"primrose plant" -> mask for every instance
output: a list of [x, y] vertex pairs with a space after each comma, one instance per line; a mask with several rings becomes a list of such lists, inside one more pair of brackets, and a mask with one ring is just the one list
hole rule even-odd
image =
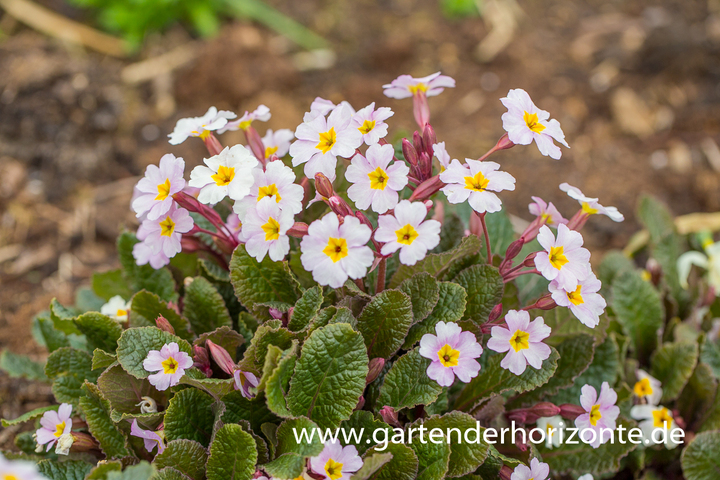
[[[74, 308], [55, 302], [33, 321], [37, 338], [51, 351], [43, 370], [23, 356], [3, 356], [50, 384], [58, 403], [3, 422], [7, 426], [36, 421], [36, 430], [19, 434], [16, 442], [22, 453], [5, 452], [0, 467], [1, 478], [229, 480], [270, 479], [503, 479], [590, 478], [627, 469], [631, 474], [681, 464], [678, 446], [686, 443], [681, 465], [689, 479], [705, 479], [705, 451], [717, 451], [720, 405], [716, 399], [720, 357], [713, 315], [719, 316], [712, 241], [689, 253], [668, 212], [654, 199], [642, 199], [639, 215], [649, 233], [633, 243], [638, 258], [649, 259], [643, 271], [625, 254], [609, 253], [595, 275], [581, 232], [589, 218], [599, 214], [621, 222], [623, 215], [564, 182], [559, 188], [579, 203], [577, 211], [566, 217], [551, 203], [515, 190], [515, 178], [501, 167], [502, 150], [535, 143], [541, 154], [558, 160], [567, 144], [560, 125], [518, 88], [502, 98], [504, 135], [479, 158], [453, 159], [431, 125], [428, 99], [456, 85], [453, 79], [438, 73], [420, 79], [402, 75], [383, 88], [386, 97], [411, 100], [418, 131], [394, 143], [387, 141], [393, 110], [372, 104], [358, 110], [317, 97], [296, 130], [268, 130], [262, 137], [255, 127], [271, 117], [265, 105], [241, 116], [211, 108], [201, 117], [181, 119], [169, 137], [173, 146], [197, 136], [210, 155], [187, 173], [185, 161], [168, 152], [136, 184], [132, 207], [140, 223], [136, 233], [124, 232], [118, 241], [121, 269], [94, 275], [91, 289], [80, 289]], [[528, 195], [529, 221], [511, 223], [501, 204], [506, 195]], [[217, 136], [229, 130], [242, 130], [247, 145], [223, 146]], [[692, 275], [692, 264], [709, 271], [709, 278]]]

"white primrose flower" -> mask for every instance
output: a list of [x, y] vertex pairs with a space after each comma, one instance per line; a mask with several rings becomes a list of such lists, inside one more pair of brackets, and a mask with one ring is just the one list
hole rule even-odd
[[[142, 241], [133, 245], [133, 257], [135, 258], [137, 265], [143, 265], [150, 264], [152, 268], [159, 269], [169, 264], [170, 260], [162, 251], [154, 252], [152, 247], [148, 244]], [[138, 230], [138, 235], [140, 234], [140, 230]]]
[[636, 372], [637, 381], [633, 387], [633, 393], [638, 399], [643, 400], [650, 405], [658, 405], [662, 397], [663, 391], [661, 387], [661, 382], [641, 369], [637, 369]]
[[445, 146], [445, 141], [433, 145], [433, 151], [435, 156], [438, 160], [441, 168], [441, 173], [449, 168], [451, 161], [450, 155], [448, 153]]
[[353, 184], [348, 188], [347, 193], [358, 209], [365, 210], [372, 206], [372, 210], [378, 213], [384, 213], [397, 205], [398, 199], [398, 191], [402, 190], [408, 182], [409, 167], [403, 162], [398, 161], [390, 165], [394, 157], [394, 148], [391, 144], [382, 145], [377, 144], [369, 146], [364, 156], [360, 154], [354, 156], [345, 173], [346, 179]]
[[193, 359], [186, 353], [179, 350], [179, 345], [175, 342], [171, 342], [163, 346], [160, 351], [154, 350], [150, 350], [143, 362], [143, 368], [149, 372], [158, 372], [148, 377], [149, 382], [160, 391], [164, 391], [168, 388], [179, 384], [180, 380], [185, 373], [185, 370], [193, 367]]
[[542, 198], [533, 196], [533, 203], [529, 204], [528, 209], [531, 214], [543, 219], [548, 226], [556, 227], [560, 224], [567, 224], [568, 220], [563, 217], [552, 202], [546, 203]]
[[658, 405], [634, 405], [630, 411], [630, 416], [634, 419], [639, 421], [638, 426], [642, 431], [644, 445], [663, 444], [668, 450], [677, 448], [679, 443], [674, 441], [673, 436], [671, 432], [675, 429], [679, 428], [675, 421], [671, 411], [665, 407]]
[[184, 160], [171, 154], [167, 154], [162, 157], [158, 166], [151, 164], [146, 169], [145, 175], [138, 183], [136, 187], [138, 195], [132, 200], [132, 207], [138, 218], [146, 215], [148, 219], [155, 220], [167, 212], [170, 208], [174, 201], [172, 195], [179, 192], [184, 188], [186, 183], [183, 177], [185, 165]]
[[[580, 403], [586, 413], [579, 416], [575, 419], [575, 425], [580, 431], [580, 440], [589, 442], [592, 447], [596, 448], [610, 440], [610, 436], [606, 430], [615, 430], [616, 426], [616, 421], [621, 410], [616, 406], [617, 398], [617, 394], [614, 389], [610, 387], [608, 382], [603, 382], [601, 386], [601, 390], [599, 395], [594, 387], [587, 384], [583, 386], [581, 390]], [[587, 431], [592, 430], [596, 435], [586, 434], [583, 430]]]
[[592, 474], [588, 473], [589, 474], [585, 474], [577, 478], [579, 479], [576, 480], [594, 480], [594, 478]]
[[[161, 252], [168, 258], [172, 258], [182, 250], [181, 245], [181, 240], [182, 234], [190, 231], [193, 227], [194, 223], [192, 218], [186, 209], [173, 205], [169, 211], [162, 217], [156, 220], [146, 220], [140, 225], [137, 235], [139, 239], [143, 239], [143, 243], [150, 247], [151, 251], [151, 255], [156, 255]], [[143, 251], [139, 251], [137, 254], [144, 258]]]
[[418, 94], [420, 92], [424, 92], [425, 96], [429, 97], [438, 95], [444, 91], [444, 88], [455, 88], [455, 80], [449, 76], [441, 75], [441, 72], [437, 72], [428, 76], [419, 78], [414, 78], [409, 75], [401, 75], [395, 79], [389, 84], [383, 85], [384, 93], [387, 97], [398, 99], [408, 98]]
[[317, 96], [311, 104], [310, 112], [306, 112], [302, 121], [307, 122], [319, 115], [323, 116], [327, 116], [329, 113], [338, 108], [346, 108], [353, 116], [356, 112], [350, 103], [346, 101], [342, 101], [336, 105], [331, 101]]
[[574, 315], [586, 326], [593, 328], [599, 324], [599, 317], [604, 311], [607, 304], [604, 298], [598, 293], [602, 285], [594, 274], [590, 273], [585, 279], [579, 281], [575, 290], [566, 290], [561, 287], [557, 279], [551, 282], [548, 289], [557, 305], [569, 308]]
[[530, 314], [526, 311], [520, 311], [510, 310], [505, 317], [507, 328], [503, 326], [496, 326], [491, 328], [491, 337], [487, 343], [487, 347], [497, 352], [508, 352], [501, 362], [500, 366], [517, 375], [523, 374], [528, 364], [537, 369], [542, 368], [542, 362], [550, 356], [551, 349], [542, 341], [551, 334], [551, 328], [544, 324], [544, 320], [541, 316], [530, 322]]
[[493, 213], [501, 210], [502, 203], [499, 198], [494, 192], [499, 192], [505, 190], [513, 191], [515, 187], [515, 179], [507, 172], [498, 171], [500, 165], [494, 162], [466, 159], [466, 164], [462, 164], [457, 160], [453, 160], [445, 171], [440, 174], [440, 180], [448, 185], [441, 189], [451, 203], [456, 204], [468, 201], [471, 207], [478, 213]]
[[302, 211], [302, 202], [304, 195], [304, 190], [302, 186], [295, 183], [296, 177], [291, 168], [285, 165], [280, 161], [274, 161], [267, 164], [264, 170], [260, 167], [255, 168], [252, 172], [254, 182], [247, 196], [241, 200], [235, 202], [233, 209], [238, 215], [241, 221], [244, 219], [247, 210], [264, 198], [272, 198], [282, 210], [286, 210], [295, 215]]
[[128, 318], [128, 313], [131, 307], [131, 301], [125, 301], [119, 294], [109, 299], [101, 308], [100, 313], [109, 317], [119, 322], [125, 322]]
[[265, 148], [265, 159], [267, 159], [274, 154], [281, 158], [285, 156], [288, 152], [292, 141], [295, 137], [293, 132], [288, 129], [282, 129], [275, 131], [268, 129], [264, 137], [262, 137], [262, 141]]
[[546, 441], [546, 448], [550, 449], [559, 447], [561, 444], [561, 437], [566, 425], [562, 417], [558, 415], [551, 417], [542, 417], [537, 420], [536, 424], [538, 428], [545, 431], [546, 435], [545, 437]]
[[549, 471], [549, 465], [545, 463], [540, 462], [537, 458], [533, 458], [530, 462], [530, 466], [529, 467], [523, 464], [516, 466], [510, 478], [512, 480], [544, 480], [548, 479]]
[[688, 279], [693, 265], [697, 266], [706, 270], [708, 283], [715, 289], [716, 293], [720, 293], [720, 242], [712, 243], [707, 241], [704, 245], [705, 254], [698, 251], [689, 251], [682, 254], [677, 260], [678, 274], [681, 285], [685, 289], [689, 288]]
[[281, 261], [289, 251], [290, 247], [287, 232], [294, 224], [294, 214], [289, 210], [282, 210], [277, 202], [271, 197], [266, 197], [258, 201], [255, 206], [247, 210], [242, 226], [242, 235], [247, 253], [261, 262], [267, 253], [273, 261]]
[[506, 97], [499, 99], [509, 111], [502, 115], [503, 127], [508, 133], [509, 140], [516, 144], [529, 145], [534, 140], [542, 155], [549, 156], [554, 159], [560, 159], [562, 154], [560, 148], [554, 144], [553, 140], [569, 148], [562, 130], [558, 121], [554, 119], [549, 119], [549, 113], [536, 107], [527, 93], [521, 89], [511, 89]]
[[586, 197], [579, 188], [572, 186], [567, 183], [562, 183], [559, 187], [562, 191], [566, 192], [570, 197], [578, 201], [582, 208], [583, 212], [589, 215], [598, 214], [606, 215], [612, 220], [616, 222], [621, 222], [624, 220], [624, 216], [620, 213], [616, 207], [606, 207], [598, 203], [598, 198]]
[[435, 327], [435, 334], [427, 333], [421, 338], [419, 351], [420, 355], [431, 360], [431, 364], [427, 368], [426, 373], [430, 379], [435, 380], [440, 386], [447, 387], [452, 385], [456, 376], [464, 383], [468, 383], [477, 376], [481, 368], [480, 364], [476, 359], [482, 355], [483, 348], [477, 341], [475, 334], [469, 331], [464, 331], [456, 322], [449, 322], [439, 321]]
[[[250, 126], [252, 122], [256, 120], [259, 121], [267, 122], [271, 117], [270, 109], [266, 106], [261, 104], [252, 112], [246, 111], [243, 116], [242, 116], [236, 120], [227, 122], [224, 126], [218, 129], [218, 133], [221, 134], [227, 131], [247, 130]], [[234, 114], [232, 118], [235, 118]]]
[[356, 447], [354, 445], [342, 446], [339, 441], [335, 441], [326, 443], [322, 452], [318, 456], [310, 458], [310, 469], [325, 480], [350, 480], [352, 474], [360, 469], [363, 465], [363, 461], [358, 454]]
[[66, 403], [62, 403], [57, 411], [53, 410], [45, 412], [40, 420], [41, 427], [36, 432], [34, 436], [37, 442], [39, 451], [41, 445], [46, 445], [46, 451], [49, 451], [62, 436], [71, 432], [73, 423], [72, 418], [72, 405]]
[[8, 460], [0, 453], [0, 478], [7, 480], [47, 480], [47, 478], [39, 472], [36, 463], [30, 461], [18, 460]]
[[557, 286], [567, 291], [575, 292], [580, 281], [588, 277], [592, 272], [589, 262], [590, 252], [582, 247], [583, 241], [582, 235], [578, 232], [571, 230], [563, 224], [559, 224], [556, 239], [549, 227], [545, 225], [541, 227], [537, 236], [538, 241], [545, 251], [538, 252], [534, 260], [537, 270], [549, 281], [557, 280]]
[[389, 107], [379, 107], [376, 111], [374, 102], [356, 112], [351, 121], [351, 127], [357, 128], [361, 132], [363, 141], [368, 145], [373, 145], [379, 142], [379, 140], [387, 135], [388, 131], [388, 126], [384, 121], [395, 114]]
[[435, 248], [439, 244], [441, 223], [431, 219], [425, 220], [427, 209], [422, 202], [411, 202], [407, 200], [403, 200], [395, 207], [393, 215], [383, 215], [378, 218], [378, 228], [375, 233], [375, 240], [384, 243], [381, 250], [382, 255], [389, 255], [400, 249], [400, 262], [406, 265], [413, 265], [426, 256], [428, 250]]
[[335, 170], [338, 156], [349, 158], [362, 143], [362, 133], [356, 128], [352, 128], [350, 124], [353, 113], [350, 107], [341, 105], [333, 110], [327, 118], [319, 114], [299, 125], [295, 131], [296, 141], [290, 146], [290, 154], [293, 158], [293, 166], [305, 164], [304, 173], [309, 178], [314, 178], [316, 173], [322, 173], [332, 181], [336, 178]]
[[313, 222], [308, 229], [308, 235], [304, 236], [301, 242], [301, 261], [304, 269], [311, 272], [315, 281], [322, 285], [328, 285], [333, 288], [340, 288], [348, 278], [357, 279], [364, 277], [368, 268], [372, 265], [374, 258], [372, 250], [366, 245], [372, 233], [369, 227], [361, 223], [356, 217], [345, 216], [341, 226], [335, 213], [329, 213], [322, 218]]
[[215, 205], [227, 196], [234, 200], [240, 200], [248, 194], [253, 183], [252, 171], [258, 164], [257, 158], [243, 145], [236, 145], [232, 147], [226, 147], [218, 154], [203, 160], [206, 166], [200, 165], [193, 169], [190, 176], [189, 186], [202, 189], [197, 198], [201, 203]]
[[205, 115], [197, 117], [182, 118], [177, 122], [173, 132], [167, 136], [170, 136], [169, 144], [176, 145], [183, 143], [189, 137], [199, 137], [203, 138], [208, 135], [212, 131], [219, 130], [227, 124], [228, 120], [236, 117], [235, 113], [228, 111], [219, 111], [214, 106], [209, 108]]

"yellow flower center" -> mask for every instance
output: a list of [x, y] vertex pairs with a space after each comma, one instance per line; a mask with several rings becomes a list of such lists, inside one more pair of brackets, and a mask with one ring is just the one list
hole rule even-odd
[[165, 200], [168, 196], [170, 192], [171, 186], [170, 180], [166, 179], [164, 183], [157, 185], [158, 194], [155, 198], [155, 200], [160, 201], [161, 201]]
[[235, 169], [232, 167], [228, 167], [220, 165], [217, 173], [211, 176], [211, 177], [215, 182], [217, 186], [226, 186], [231, 183], [234, 178], [235, 174]]
[[319, 134], [319, 138], [320, 140], [316, 147], [318, 149], [324, 154], [326, 153], [333, 147], [337, 140], [337, 134], [332, 126], [329, 131]]
[[567, 296], [569, 301], [574, 305], [579, 305], [584, 303], [584, 300], [581, 294], [581, 285], [578, 285], [575, 291], [571, 292], [567, 292]]
[[387, 174], [381, 167], [377, 167], [375, 170], [367, 174], [370, 181], [370, 189], [384, 190], [387, 185], [387, 182], [389, 178]]
[[412, 244], [419, 235], [415, 228], [412, 225], [408, 224], [395, 231], [397, 237], [397, 241], [402, 244], [408, 245]]
[[239, 128], [243, 130], [247, 130], [248, 126], [249, 128], [252, 122], [252, 119], [251, 119], [240, 122], [238, 125]]
[[277, 152], [279, 147], [277, 146], [273, 146], [275, 147], [266, 147], [265, 152], [265, 158], [268, 158], [273, 154]]
[[654, 391], [648, 378], [644, 378], [634, 384], [633, 390], [634, 394], [638, 397], [644, 397], [652, 395]]
[[419, 84], [408, 86], [409, 91], [414, 95], [418, 94], [420, 92], [426, 92], [428, 88], [426, 84], [422, 83], [417, 83]]
[[514, 350], [516, 352], [521, 351], [519, 350], [529, 349], [529, 333], [521, 330], [517, 330], [513, 335], [509, 341], [510, 345]]
[[54, 434], [55, 437], [58, 438], [63, 435], [66, 426], [66, 422], [62, 422], [56, 425], [56, 431]]
[[599, 404], [591, 406], [591, 410], [589, 416], [590, 422], [592, 426], [596, 426], [598, 421], [602, 418], [602, 415], [600, 411], [600, 406]]
[[324, 253], [335, 263], [348, 255], [348, 249], [346, 240], [343, 238], [334, 238], [330, 237], [327, 246], [323, 249], [323, 253]]
[[438, 352], [438, 356], [440, 361], [444, 367], [454, 367], [458, 365], [459, 355], [460, 357], [460, 351], [456, 350], [449, 346], [449, 344], [445, 344]]
[[193, 133], [197, 134], [203, 141], [207, 139], [211, 134], [211, 131], [202, 129], [204, 130], [203, 131], [198, 133], [199, 132], [195, 131]]
[[279, 195], [279, 191], [275, 183], [270, 185], [259, 187], [257, 201], [259, 202], [262, 198], [275, 196], [276, 202], [278, 204], [281, 200], [281, 196]]
[[549, 260], [552, 266], [559, 270], [566, 264], [568, 263], [568, 259], [564, 254], [564, 249], [563, 245], [558, 247], [551, 247], [549, 254]]
[[652, 412], [653, 416], [653, 426], [656, 428], [663, 428], [670, 429], [673, 419], [668, 409], [664, 407], [660, 409]]
[[545, 126], [539, 123], [538, 119], [538, 115], [535, 113], [531, 114], [525, 111], [523, 117], [524, 120], [528, 128], [532, 131], [536, 133], [540, 133], [545, 130]]
[[178, 362], [172, 357], [170, 357], [167, 359], [160, 363], [163, 367], [163, 370], [164, 374], [175, 374], [179, 366]]
[[482, 172], [479, 172], [473, 176], [468, 176], [464, 177], [465, 183], [465, 189], [481, 192], [485, 191], [490, 181], [484, 176]]
[[175, 223], [170, 216], [167, 216], [166, 219], [160, 222], [159, 225], [161, 228], [161, 235], [169, 237], [174, 233]]
[[553, 222], [552, 217], [551, 215], [547, 213], [544, 213], [541, 215], [541, 219], [546, 223], [550, 224]]
[[269, 216], [267, 223], [261, 226], [262, 229], [265, 233], [265, 241], [277, 240], [280, 236], [279, 232], [280, 226], [278, 222], [273, 218]]
[[591, 207], [588, 202], [582, 202], [582, 211], [587, 214], [590, 215], [596, 214], [598, 213], [598, 209]]
[[12, 474], [4, 474], [2, 478], [4, 479], [2, 480], [20, 480], [18, 477]]
[[337, 462], [330, 458], [327, 462], [324, 468], [327, 476], [329, 478], [332, 480], [336, 480], [342, 477], [343, 474], [342, 471], [343, 464]]
[[376, 122], [375, 120], [365, 120], [361, 126], [357, 129], [363, 134], [367, 134], [375, 128]]
[[116, 316], [119, 317], [127, 316], [128, 313], [127, 310], [123, 309], [118, 309], [116, 313]]

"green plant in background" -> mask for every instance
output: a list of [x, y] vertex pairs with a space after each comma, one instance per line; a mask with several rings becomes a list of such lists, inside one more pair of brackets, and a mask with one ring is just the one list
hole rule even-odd
[[461, 18], [475, 16], [479, 15], [482, 4], [482, 0], [440, 0], [440, 4], [444, 15], [449, 18]]

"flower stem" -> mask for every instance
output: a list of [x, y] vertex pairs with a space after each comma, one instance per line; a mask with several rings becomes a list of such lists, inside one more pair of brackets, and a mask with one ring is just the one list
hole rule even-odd
[[387, 258], [382, 258], [379, 264], [375, 295], [383, 291], [385, 287], [386, 267]]
[[486, 213], [479, 214], [475, 212], [479, 219], [481, 223], [486, 246], [487, 258], [487, 263], [492, 265], [492, 252], [490, 243], [488, 230], [486, 225], [485, 218]]

